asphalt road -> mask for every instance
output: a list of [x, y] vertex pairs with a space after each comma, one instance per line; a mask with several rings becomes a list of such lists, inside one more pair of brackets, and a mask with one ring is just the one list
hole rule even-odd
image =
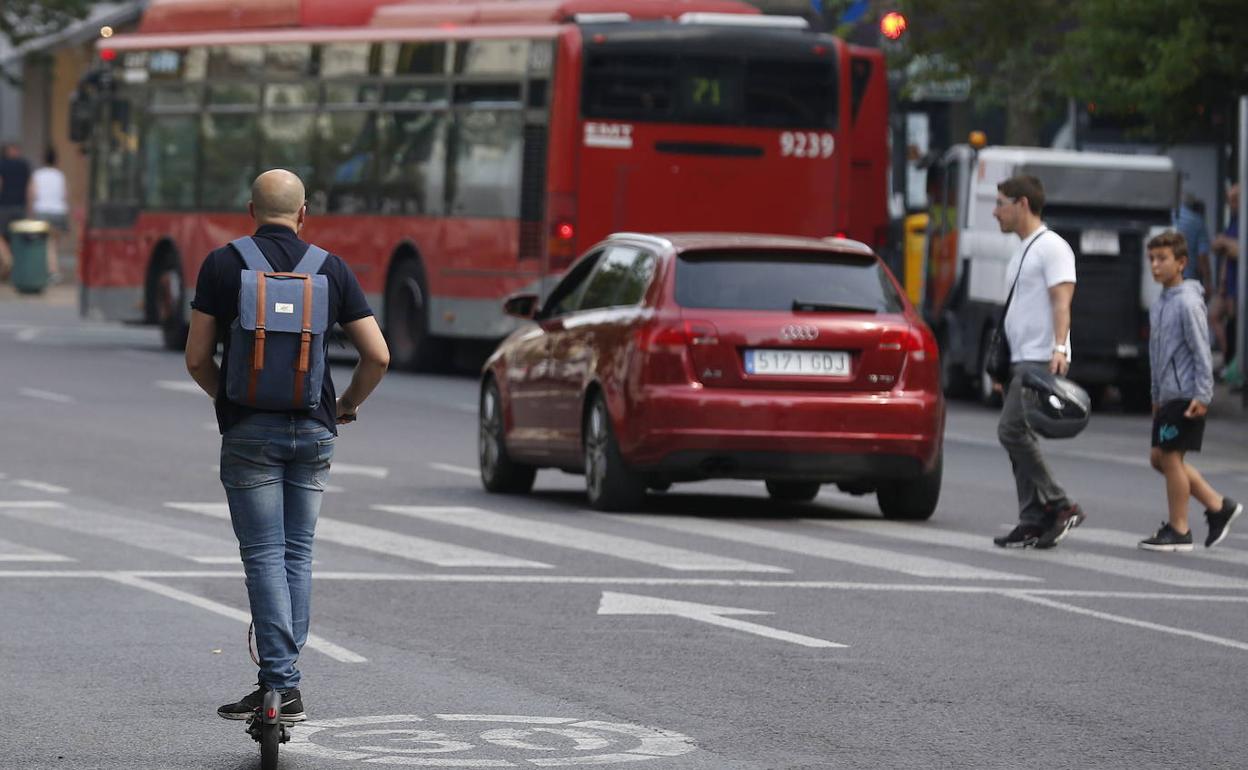
[[[1165, 518], [1163, 482], [1147, 466], [1147, 418], [1101, 414], [1084, 437], [1050, 446], [1054, 471], [1091, 517], [1054, 552], [1003, 552], [989, 541], [1011, 522], [1013, 489], [991, 412], [965, 403], [950, 408], [942, 504], [931, 522], [909, 526], [880, 520], [873, 500], [826, 491], [811, 505], [773, 506], [759, 483], [707, 482], [652, 496], [647, 512], [611, 517], [585, 510], [579, 477], [543, 471], [529, 497], [488, 496], [475, 476], [475, 379], [393, 374], [341, 436], [318, 531], [313, 633], [301, 663], [309, 723], [297, 727], [281, 758], [283, 768], [628, 766], [716, 770], [847, 767], [1243, 767], [1248, 651], [1248, 525], [1212, 553], [1149, 555], [1133, 545]], [[219, 720], [214, 708], [247, 692], [255, 674], [246, 648], [247, 603], [216, 470], [218, 442], [210, 406], [150, 329], [79, 323], [70, 305], [0, 301], [0, 745], [0, 766], [8, 768], [253, 768], [259, 754], [239, 723]], [[1212, 422], [1199, 464], [1223, 492], [1248, 500], [1248, 462], [1241, 421]]]

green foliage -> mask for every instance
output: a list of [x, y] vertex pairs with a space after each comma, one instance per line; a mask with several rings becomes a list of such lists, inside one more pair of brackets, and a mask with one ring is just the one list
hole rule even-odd
[[15, 47], [28, 40], [58, 31], [74, 21], [85, 18], [93, 3], [89, 0], [1, 0], [0, 5], [0, 36], [6, 37]]
[[1067, 38], [1060, 70], [1061, 80], [1072, 96], [1097, 105], [1097, 113], [1126, 118], [1139, 126], [1136, 133], [1165, 141], [1201, 135], [1217, 137], [1233, 123], [1233, 101], [1248, 88], [1248, 49], [1243, 42], [1245, 18], [1243, 0], [1082, 0], [1078, 9], [1078, 27]]
[[[1074, 5], [1067, 0], [1029, 0], [1025, 3], [994, 0], [904, 0], [900, 8], [909, 20], [905, 50], [896, 64], [905, 66], [916, 57], [935, 57], [971, 79], [971, 97], [977, 107], [1002, 106], [1007, 110], [1007, 143], [1035, 144], [1041, 121], [1060, 95], [1054, 78], [1064, 39], [1073, 22]], [[914, 78], [934, 77], [931, 71], [914, 73]], [[948, 77], [948, 73], [936, 73], [935, 77]]]

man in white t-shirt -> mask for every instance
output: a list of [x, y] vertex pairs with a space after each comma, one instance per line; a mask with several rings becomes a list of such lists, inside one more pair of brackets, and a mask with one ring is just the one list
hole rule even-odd
[[62, 281], [59, 265], [61, 236], [68, 232], [68, 208], [66, 179], [63, 173], [57, 166], [57, 157], [54, 149], [49, 148], [45, 155], [45, 165], [33, 172], [30, 179], [28, 196], [31, 217], [49, 223], [50, 231], [46, 252], [49, 282], [54, 284]]
[[1015, 176], [999, 184], [994, 214], [1002, 231], [1016, 233], [1022, 240], [1006, 271], [1007, 291], [1013, 286], [1013, 293], [1003, 325], [1011, 353], [1011, 378], [1005, 389], [1004, 405], [998, 427], [999, 441], [1009, 454], [1016, 484], [1020, 523], [1008, 534], [993, 539], [997, 546], [1051, 548], [1086, 518], [1081, 508], [1067, 498], [1066, 493], [1054, 480], [1039, 450], [1038, 440], [1025, 419], [1022, 398], [1021, 374], [1030, 368], [1065, 375], [1069, 367], [1071, 306], [1076, 282], [1075, 257], [1069, 244], [1040, 220], [1045, 200], [1043, 185], [1034, 176]]

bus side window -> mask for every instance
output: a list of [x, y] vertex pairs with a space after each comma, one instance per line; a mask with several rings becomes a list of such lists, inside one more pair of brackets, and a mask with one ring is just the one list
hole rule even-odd
[[522, 116], [519, 111], [467, 110], [456, 113], [452, 127], [451, 154], [447, 184], [451, 215], [482, 217], [515, 217], [519, 216], [521, 158], [523, 149]]
[[202, 116], [203, 148], [202, 189], [202, 204], [206, 209], [233, 210], [245, 209], [250, 196], [250, 188], [257, 171], [252, 148], [256, 148], [257, 132], [257, 114], [249, 112], [210, 113]]
[[326, 212], [331, 213], [362, 213], [371, 209], [371, 192], [374, 175], [377, 133], [374, 113], [361, 111], [329, 112], [320, 115], [317, 167], [315, 188], [324, 196]]

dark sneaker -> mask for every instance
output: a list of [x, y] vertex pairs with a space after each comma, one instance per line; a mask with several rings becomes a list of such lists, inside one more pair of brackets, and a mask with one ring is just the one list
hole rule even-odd
[[[221, 706], [217, 712], [222, 718], [234, 720], [242, 720], [250, 718], [255, 712], [261, 708], [266, 688], [258, 687], [255, 691], [244, 697], [235, 703]], [[306, 720], [306, 716], [302, 702], [300, 691], [296, 688], [287, 691], [282, 694], [282, 701], [281, 720], [285, 722], [301, 722]]]
[[1072, 529], [1079, 526], [1086, 519], [1086, 515], [1079, 505], [1071, 503], [1055, 510], [1053, 514], [1053, 521], [1039, 538], [1035, 545], [1036, 548], [1045, 549], [1055, 547], [1068, 533]]
[[1209, 531], [1205, 543], [1205, 548], [1210, 548], [1222, 542], [1229, 532], [1230, 524], [1243, 513], [1243, 505], [1228, 497], [1224, 497], [1224, 503], [1221, 509], [1216, 512], [1206, 510], [1205, 515], [1208, 523]]
[[993, 543], [999, 547], [1008, 548], [1024, 548], [1034, 546], [1044, 531], [1040, 526], [1019, 524], [1010, 533], [994, 538]]
[[262, 704], [265, 688], [258, 686], [255, 691], [245, 696], [237, 702], [221, 706], [217, 711], [218, 715], [225, 719], [240, 720], [249, 718]]
[[1180, 534], [1172, 528], [1169, 523], [1165, 523], [1154, 535], [1139, 542], [1139, 548], [1152, 551], [1171, 552], [1176, 552], [1180, 551], [1189, 552], [1193, 550], [1193, 542], [1190, 530], [1186, 533]]

